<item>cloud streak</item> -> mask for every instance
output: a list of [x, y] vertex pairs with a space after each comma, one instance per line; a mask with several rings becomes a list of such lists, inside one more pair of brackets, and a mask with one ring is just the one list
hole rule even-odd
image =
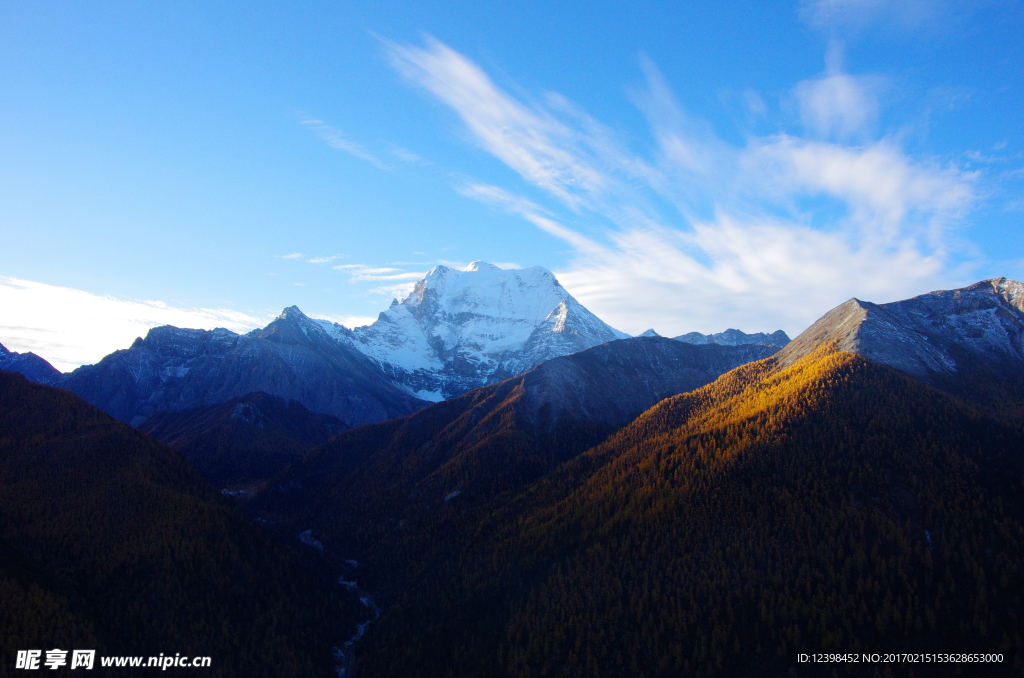
[[575, 255], [558, 277], [585, 304], [613, 325], [634, 333], [654, 325], [660, 332], [715, 331], [738, 325], [747, 331], [783, 329], [798, 332], [830, 307], [858, 294], [882, 302], [956, 282], [950, 257], [950, 232], [976, 204], [978, 174], [908, 156], [893, 139], [876, 136], [881, 78], [847, 76], [833, 64], [823, 77], [794, 85], [793, 94], [807, 137], [783, 133], [749, 137], [740, 145], [724, 142], [703, 122], [689, 117], [652, 61], [640, 58], [645, 82], [630, 95], [649, 126], [650, 138], [643, 151], [634, 151], [610, 129], [556, 93], [514, 98], [464, 55], [429, 37], [423, 47], [385, 42], [389, 60], [401, 75], [449, 107], [462, 121], [465, 133], [481, 148], [519, 174], [527, 188], [466, 181], [454, 186], [462, 195], [517, 215], [572, 247]]
[[378, 168], [389, 172], [391, 168], [382, 162], [375, 156], [357, 143], [347, 138], [341, 131], [318, 119], [307, 117], [303, 117], [299, 122], [312, 131], [330, 147], [334, 149], [343, 151], [355, 157], [369, 162]]
[[546, 189], [576, 208], [585, 195], [605, 188], [606, 178], [571, 149], [576, 140], [575, 131], [542, 108], [527, 106], [500, 90], [480, 68], [462, 55], [431, 37], [424, 48], [384, 41], [391, 63], [403, 76], [421, 86], [450, 107], [460, 116], [471, 136], [480, 146], [533, 183]]
[[[368, 293], [376, 295], [404, 297], [410, 292], [415, 283], [425, 275], [425, 271], [405, 271], [399, 268], [391, 267], [374, 267], [362, 264], [344, 264], [334, 266], [333, 269], [349, 274], [349, 283], [372, 282], [392, 283], [369, 289]], [[399, 283], [397, 281], [408, 281]]]

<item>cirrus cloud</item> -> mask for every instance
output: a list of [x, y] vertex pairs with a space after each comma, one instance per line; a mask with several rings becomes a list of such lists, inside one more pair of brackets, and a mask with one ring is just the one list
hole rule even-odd
[[964, 281], [964, 264], [950, 258], [954, 229], [977, 201], [978, 174], [906, 154], [892, 138], [871, 135], [878, 116], [877, 78], [849, 76], [834, 66], [823, 77], [793, 86], [808, 138], [782, 133], [749, 137], [740, 145], [724, 142], [706, 123], [688, 116], [651, 60], [641, 57], [644, 84], [630, 94], [649, 127], [650, 141], [644, 151], [635, 151], [607, 127], [557, 93], [514, 98], [464, 55], [430, 37], [422, 47], [384, 42], [396, 71], [451, 109], [475, 144], [520, 175], [524, 185], [499, 186], [465, 179], [454, 188], [463, 195], [516, 215], [573, 247], [573, 257], [557, 274], [578, 299], [614, 326], [633, 333], [654, 325], [664, 334], [741, 327], [747, 331], [783, 329], [797, 333], [831, 307], [857, 294], [883, 302]]

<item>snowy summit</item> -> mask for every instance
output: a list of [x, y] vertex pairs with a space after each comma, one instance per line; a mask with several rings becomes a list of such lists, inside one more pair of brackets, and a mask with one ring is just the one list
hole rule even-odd
[[511, 271], [478, 260], [462, 270], [439, 265], [430, 270], [403, 301], [394, 303], [371, 325], [355, 329], [352, 335], [356, 347], [392, 374], [394, 381], [422, 399], [439, 400], [518, 374], [542, 361], [629, 336], [607, 325], [575, 300], [549, 271], [539, 266]]

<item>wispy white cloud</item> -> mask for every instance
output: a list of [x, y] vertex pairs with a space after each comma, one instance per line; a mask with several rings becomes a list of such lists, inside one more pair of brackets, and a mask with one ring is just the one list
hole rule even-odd
[[550, 234], [569, 242], [582, 251], [595, 251], [596, 246], [592, 241], [570, 229], [563, 226], [551, 217], [550, 213], [528, 200], [496, 186], [482, 183], [470, 183], [456, 187], [457, 191], [466, 197], [488, 204], [500, 207], [513, 214], [517, 214]]
[[751, 89], [747, 89], [743, 94], [744, 102], [749, 112], [753, 115], [763, 115], [767, 110], [767, 106], [759, 93], [755, 90]]
[[416, 282], [409, 282], [395, 285], [388, 285], [372, 288], [368, 292], [372, 294], [387, 298], [405, 299], [412, 292]]
[[1018, 3], [999, 0], [802, 0], [798, 8], [798, 15], [810, 27], [832, 35], [855, 37], [869, 33], [874, 36], [881, 34], [891, 34], [902, 39], [908, 36], [929, 36], [954, 31], [973, 15], [1008, 10], [1013, 11], [1020, 7]]
[[321, 319], [342, 325], [350, 329], [371, 324], [377, 319], [373, 316], [347, 315], [335, 315], [316, 313], [312, 313], [308, 316], [318, 319]]
[[646, 82], [631, 95], [649, 125], [652, 151], [636, 152], [602, 124], [559, 95], [548, 93], [529, 100], [506, 93], [469, 59], [431, 38], [423, 47], [386, 43], [391, 62], [400, 73], [450, 107], [461, 119], [470, 138], [541, 192], [573, 212], [570, 219], [517, 189], [468, 180], [454, 187], [463, 195], [513, 213], [571, 245], [576, 255], [558, 276], [583, 303], [620, 329], [637, 333], [653, 324], [669, 332], [718, 331], [729, 325], [751, 330], [800, 330], [829, 308], [856, 294], [884, 301], [946, 285], [963, 272], [949, 263], [949, 230], [976, 204], [978, 174], [909, 156], [893, 139], [877, 134], [879, 78], [844, 75], [833, 55], [826, 76], [795, 85], [792, 95], [809, 136], [751, 136], [741, 145], [724, 142], [706, 123], [688, 116], [651, 60], [640, 59]]
[[887, 28], [918, 28], [932, 23], [951, 13], [960, 2], [953, 0], [902, 0], [898, 2], [883, 0], [804, 0], [800, 6], [799, 13], [802, 19], [815, 28], [835, 30], [859, 30], [882, 24]]
[[[333, 266], [335, 270], [346, 272], [350, 275], [349, 282], [386, 281], [409, 280], [418, 280], [423, 277], [424, 272], [413, 272], [391, 267], [373, 267], [362, 264], [346, 264]], [[379, 293], [379, 288], [375, 288], [371, 293]]]
[[817, 79], [800, 82], [794, 91], [799, 107], [800, 117], [806, 129], [820, 138], [859, 139], [870, 137], [879, 115], [880, 107], [877, 93], [885, 83], [881, 78], [868, 76], [856, 77], [843, 73], [833, 73]]
[[428, 38], [426, 48], [384, 41], [394, 67], [406, 77], [429, 91], [452, 108], [462, 119], [474, 140], [484, 149], [497, 157], [528, 180], [547, 189], [571, 205], [579, 205], [585, 194], [602, 188], [606, 180], [605, 176], [572, 152], [575, 131], [540, 107], [530, 107], [516, 100], [497, 87], [481, 69], [465, 57], [432, 38]]
[[144, 336], [150, 328], [167, 324], [189, 328], [210, 329], [221, 327], [240, 333], [266, 325], [274, 315], [221, 309], [176, 307], [160, 301], [130, 300], [92, 294], [81, 290], [7, 277], [0, 277], [0, 306], [3, 310], [3, 324], [0, 328], [0, 342], [11, 350], [20, 352], [33, 351], [62, 371], [68, 371], [81, 365], [95, 363], [115, 349], [129, 347], [136, 337]]
[[469, 262], [465, 262], [449, 260], [441, 259], [438, 260], [438, 264], [451, 268], [458, 270], [464, 270], [468, 268], [470, 264]]
[[343, 255], [332, 255], [334, 256], [322, 257], [317, 257], [309, 259], [309, 263], [314, 264], [318, 264], [329, 263], [341, 258], [343, 258]]
[[[847, 223], [858, 228], [865, 238], [875, 238], [883, 234], [889, 237], [912, 236], [916, 226], [939, 226], [961, 217], [975, 199], [975, 174], [955, 168], [913, 161], [896, 146], [885, 140], [856, 148], [781, 136], [752, 141], [740, 159], [741, 176], [757, 186], [761, 195], [773, 196], [780, 201], [805, 195], [829, 197], [841, 201], [847, 212]], [[924, 231], [934, 236], [940, 235], [929, 228]], [[940, 247], [942, 243], [935, 241], [932, 246]]]
[[374, 268], [358, 264], [356, 265], [339, 265], [332, 268], [339, 270], [353, 272], [357, 272], [361, 274], [379, 274], [397, 272], [402, 269], [388, 267], [378, 268]]
[[391, 151], [392, 155], [403, 162], [412, 165], [431, 165], [430, 161], [427, 160], [407, 149], [392, 144]]
[[419, 280], [424, 276], [424, 272], [404, 272], [392, 274], [377, 274], [360, 272], [353, 274], [351, 281], [383, 281], [406, 280]]
[[347, 138], [341, 131], [318, 119], [303, 116], [300, 123], [315, 133], [330, 147], [348, 153], [353, 156], [367, 161], [380, 169], [388, 170], [392, 169], [385, 164], [359, 144]]
[[297, 252], [283, 255], [279, 255], [281, 259], [296, 260], [301, 259], [303, 255]]

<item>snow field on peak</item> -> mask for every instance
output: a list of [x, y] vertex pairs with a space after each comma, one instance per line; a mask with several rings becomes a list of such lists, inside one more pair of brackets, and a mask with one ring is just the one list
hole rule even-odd
[[422, 392], [451, 394], [473, 384], [482, 385], [512, 369], [528, 369], [537, 362], [629, 335], [614, 330], [587, 310], [564, 289], [551, 272], [541, 267], [507, 270], [477, 260], [461, 271], [440, 265], [432, 268], [405, 299], [382, 312], [374, 324], [356, 329], [349, 334], [355, 347], [371, 358], [394, 369], [396, 381], [415, 394]]

